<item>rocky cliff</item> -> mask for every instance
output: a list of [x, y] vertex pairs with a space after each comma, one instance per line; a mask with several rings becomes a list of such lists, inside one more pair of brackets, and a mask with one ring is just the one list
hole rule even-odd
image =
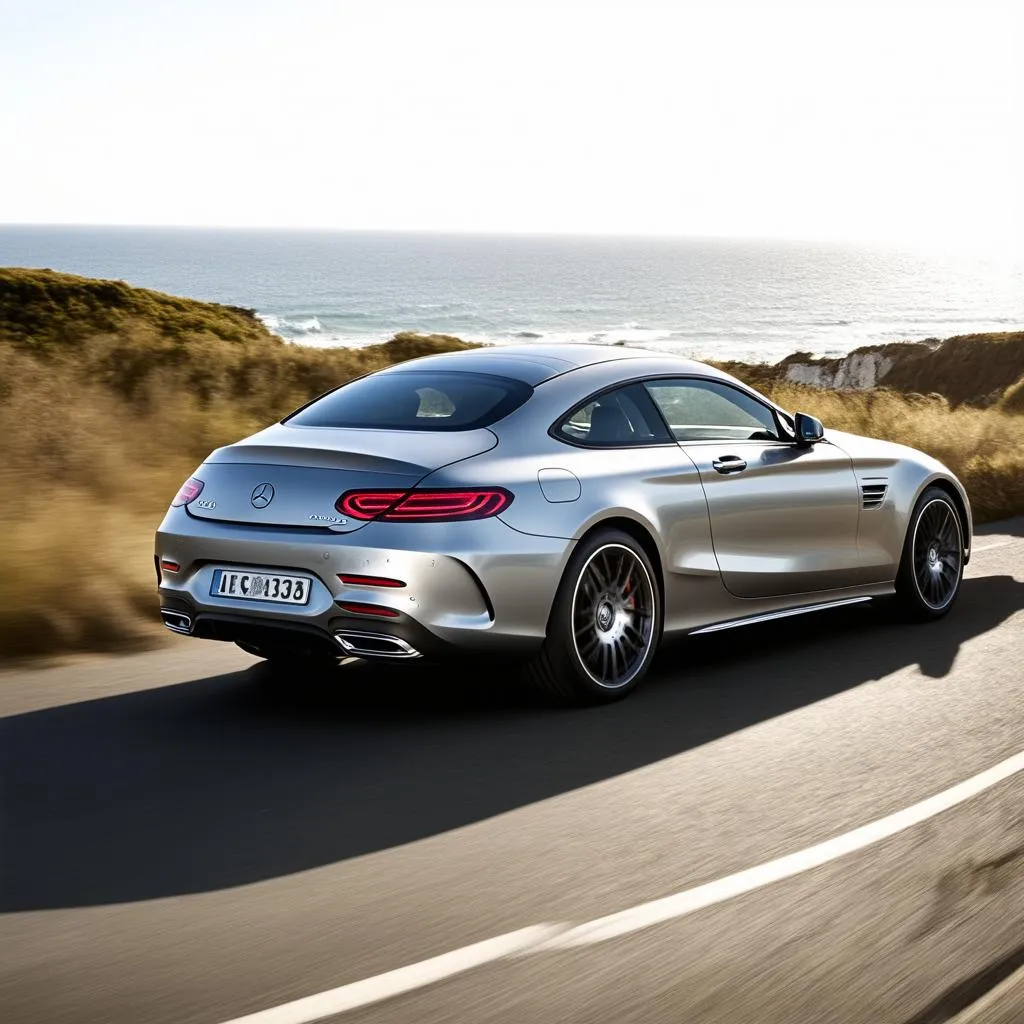
[[965, 335], [940, 341], [935, 339], [917, 343], [898, 343], [861, 348], [842, 358], [815, 358], [806, 353], [795, 353], [768, 369], [767, 377], [830, 389], [863, 389], [883, 387], [906, 392], [943, 394], [951, 404], [993, 405], [1016, 393], [1024, 376], [1024, 331], [998, 334]]

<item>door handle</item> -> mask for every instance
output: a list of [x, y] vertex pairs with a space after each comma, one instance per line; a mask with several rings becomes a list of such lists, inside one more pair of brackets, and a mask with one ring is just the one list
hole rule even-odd
[[737, 456], [727, 455], [714, 460], [712, 464], [714, 469], [718, 472], [722, 474], [738, 473], [746, 469], [747, 464], [745, 460]]

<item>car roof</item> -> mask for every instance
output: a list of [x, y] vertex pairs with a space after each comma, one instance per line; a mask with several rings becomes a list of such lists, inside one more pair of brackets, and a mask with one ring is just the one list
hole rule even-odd
[[493, 345], [467, 350], [426, 356], [398, 364], [382, 372], [400, 372], [414, 368], [420, 370], [490, 373], [515, 379], [532, 386], [571, 370], [603, 363], [641, 358], [657, 365], [653, 372], [679, 373], [720, 374], [707, 364], [679, 356], [616, 345], [574, 344], [538, 344]]

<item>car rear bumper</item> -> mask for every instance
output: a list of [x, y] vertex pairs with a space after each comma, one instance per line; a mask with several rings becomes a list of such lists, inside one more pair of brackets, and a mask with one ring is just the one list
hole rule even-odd
[[[156, 559], [177, 563], [177, 571], [159, 570], [161, 607], [177, 618], [180, 633], [256, 644], [255, 636], [278, 637], [297, 642], [305, 635], [311, 643], [344, 653], [344, 647], [336, 638], [339, 631], [397, 638], [418, 653], [429, 654], [461, 649], [527, 651], [536, 648], [544, 638], [550, 607], [573, 542], [522, 534], [496, 519], [444, 524], [371, 523], [354, 533], [253, 526], [197, 519], [182, 508], [170, 508], [156, 535]], [[301, 574], [311, 580], [309, 601], [304, 607], [211, 595], [214, 570], [240, 567]], [[399, 580], [404, 586], [388, 588], [341, 583], [339, 573]], [[380, 614], [347, 610], [345, 604], [369, 606]]]

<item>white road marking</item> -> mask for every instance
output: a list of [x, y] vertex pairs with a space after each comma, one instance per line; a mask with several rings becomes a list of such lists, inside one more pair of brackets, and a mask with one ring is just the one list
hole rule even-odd
[[225, 1024], [304, 1024], [387, 999], [431, 984], [477, 967], [521, 952], [525, 949], [538, 946], [562, 926], [541, 924], [511, 932], [416, 963], [369, 978], [235, 1019]]
[[544, 951], [581, 947], [619, 937], [688, 914], [807, 871], [880, 842], [964, 802], [1024, 770], [1024, 750], [953, 787], [902, 810], [821, 843], [718, 880], [576, 926], [568, 924], [540, 924], [512, 932], [366, 979], [224, 1022], [228, 1024], [305, 1024], [418, 989], [488, 963]]
[[949, 809], [1024, 770], [1024, 751], [995, 766], [921, 802], [831, 839], [802, 850], [688, 890], [642, 904], [573, 928], [547, 941], [542, 948], [568, 948], [597, 943], [677, 918], [815, 868], [893, 836]]

